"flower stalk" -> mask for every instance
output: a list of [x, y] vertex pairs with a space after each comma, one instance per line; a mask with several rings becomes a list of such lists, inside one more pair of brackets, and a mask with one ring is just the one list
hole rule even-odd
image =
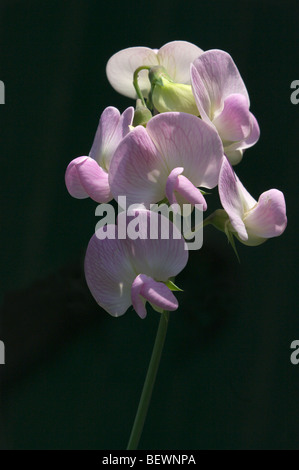
[[127, 448], [127, 450], [137, 450], [143, 429], [149, 407], [154, 386], [159, 366], [164, 345], [169, 321], [169, 312], [165, 311], [161, 315], [159, 325], [155, 342], [149, 366], [143, 388], [133, 427], [132, 430]]

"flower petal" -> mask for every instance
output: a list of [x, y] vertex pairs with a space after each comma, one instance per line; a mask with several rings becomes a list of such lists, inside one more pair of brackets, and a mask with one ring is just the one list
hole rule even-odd
[[[91, 239], [88, 246], [85, 259], [85, 275], [88, 286], [97, 303], [111, 315], [117, 317], [123, 315], [127, 310], [131, 304], [131, 286], [136, 276], [126, 250], [126, 244], [119, 240], [114, 240], [106, 238], [102, 240], [98, 239], [95, 233]], [[109, 228], [114, 228], [110, 225]]]
[[[113, 55], [109, 60], [106, 67], [107, 78], [114, 89], [118, 92], [130, 98], [136, 99], [137, 97], [135, 89], [133, 85], [133, 75], [136, 69], [143, 65], [159, 65], [156, 51], [146, 47], [132, 47], [120, 51]], [[138, 78], [138, 83], [142, 93], [146, 98], [150, 89], [150, 83], [148, 79], [148, 71], [140, 71]]]
[[87, 156], [83, 156], [77, 158], [70, 162], [67, 168], [65, 175], [65, 182], [67, 189], [71, 196], [75, 198], [80, 199], [88, 198], [89, 196], [83, 186], [80, 179], [77, 167], [80, 163], [85, 162], [88, 157]]
[[134, 130], [129, 133], [122, 141], [118, 147], [111, 161], [109, 175], [109, 180], [112, 193], [115, 199], [121, 196], [126, 196], [128, 206], [135, 203], [144, 204], [147, 208], [152, 203], [158, 202], [164, 198], [165, 191], [164, 191], [167, 178], [167, 171], [161, 155], [152, 142], [146, 130], [143, 126], [137, 126]]
[[203, 50], [191, 43], [184, 41], [173, 41], [166, 44], [159, 50], [158, 55], [158, 59], [160, 64], [166, 68], [167, 72], [173, 80], [177, 83], [186, 84], [190, 84], [190, 64], [203, 53]]
[[265, 238], [270, 238], [280, 236], [284, 231], [287, 225], [286, 208], [285, 199], [283, 193], [276, 189], [271, 189], [261, 195], [256, 206], [245, 215], [244, 221], [249, 235], [253, 235]]
[[170, 112], [161, 114], [156, 116], [150, 120], [147, 126], [147, 131], [159, 152], [162, 156], [168, 169], [168, 176], [170, 171], [178, 167], [184, 167], [184, 176], [190, 180], [195, 187], [214, 188], [217, 184], [223, 156], [223, 148], [221, 140], [216, 130], [197, 117], [189, 114], [183, 113]]
[[75, 159], [68, 165], [65, 176], [65, 182], [68, 190], [71, 195], [76, 198], [81, 199], [85, 198], [89, 196], [98, 203], [108, 203], [112, 198], [108, 181], [108, 174], [100, 167], [96, 161], [89, 157], [84, 157], [79, 157]]
[[131, 293], [133, 306], [136, 311], [141, 318], [145, 318], [146, 314], [145, 306], [141, 296], [146, 300], [155, 306], [161, 309], [169, 311], [175, 311], [178, 307], [178, 302], [175, 296], [165, 284], [154, 280], [150, 277], [143, 274], [137, 276], [132, 285]]
[[[135, 214], [139, 224], [139, 232], [147, 234], [142, 238], [138, 238], [135, 240], [127, 239], [127, 248], [131, 261], [136, 273], [142, 273], [147, 275], [158, 281], [167, 281], [169, 278], [174, 277], [181, 272], [187, 263], [188, 259], [188, 250], [180, 231], [175, 225], [171, 223], [167, 217], [156, 212], [144, 210], [138, 210]], [[120, 222], [120, 218], [124, 217], [123, 212], [118, 218], [118, 225]], [[126, 231], [130, 233], [129, 223]]]
[[220, 198], [223, 208], [229, 216], [232, 227], [236, 231], [239, 236], [241, 240], [247, 240], [248, 236], [245, 225], [243, 221], [244, 213], [244, 209], [241, 196], [237, 178], [228, 160], [224, 158], [219, 178], [219, 194]]
[[260, 135], [260, 131], [258, 123], [254, 115], [250, 112], [250, 123], [251, 129], [249, 134], [247, 138], [238, 142], [234, 142], [233, 144], [224, 144], [224, 150], [225, 154], [228, 158], [232, 165], [238, 164], [242, 159], [243, 155], [243, 151], [248, 148], [253, 146], [259, 139]]
[[[249, 108], [249, 97], [246, 87], [236, 66], [233, 60], [229, 54], [220, 50], [210, 50], [205, 52], [198, 58], [194, 62], [191, 72], [191, 80], [196, 101], [198, 105], [200, 113], [202, 114], [201, 107], [207, 115], [212, 121], [218, 111], [223, 109], [224, 100], [231, 94], [242, 94], [247, 101]], [[202, 116], [203, 120], [206, 117]], [[209, 98], [209, 104], [207, 96]]]
[[121, 116], [120, 112], [115, 107], [107, 107], [103, 112], [101, 116], [95, 138], [89, 156], [95, 160], [104, 169], [108, 171], [111, 159], [119, 143], [129, 132], [129, 127], [132, 123], [134, 114], [134, 108], [132, 107], [127, 108]]
[[260, 129], [257, 120], [253, 114], [251, 113], [250, 112], [251, 126], [251, 131], [248, 137], [247, 137], [242, 145], [242, 149], [244, 149], [248, 148], [252, 146], [259, 140], [260, 134]]
[[203, 205], [203, 211], [207, 210], [207, 204], [204, 198], [199, 189], [194, 186], [183, 174], [184, 168], [180, 168], [173, 169], [169, 176], [166, 185], [166, 197], [168, 198], [170, 205], [178, 203], [174, 193], [176, 190], [182, 197], [185, 202], [194, 205]]
[[[124, 314], [133, 301], [135, 309], [141, 317], [145, 317], [146, 311], [143, 304], [143, 299], [138, 295], [138, 283], [133, 284], [137, 292], [132, 291], [132, 286], [137, 275], [144, 274], [146, 278], [152, 278], [151, 282], [141, 289], [141, 295], [158, 307], [172, 309], [176, 306], [176, 301], [171, 298], [159, 281], [166, 281], [170, 278], [177, 275], [185, 266], [188, 260], [188, 252], [184, 241], [179, 230], [165, 217], [149, 211], [141, 211], [134, 214], [138, 219], [140, 231], [148, 235], [148, 238], [142, 238], [132, 239], [128, 237], [129, 229], [129, 224], [125, 213], [121, 213], [118, 219], [118, 225], [123, 222], [127, 231], [127, 239], [117, 239], [120, 226], [110, 225], [100, 228], [89, 242], [85, 259], [85, 275], [88, 286], [97, 303], [113, 316], [119, 316]], [[171, 227], [169, 239], [162, 239], [162, 220]], [[150, 239], [152, 224], [157, 224], [159, 221], [158, 237]], [[116, 239], [104, 238], [106, 233], [115, 234]], [[129, 217], [130, 222], [133, 217]]]
[[245, 97], [240, 94], [232, 94], [224, 100], [224, 107], [222, 111], [213, 121], [213, 122], [223, 142], [231, 142], [240, 141], [246, 138], [250, 135], [252, 128], [251, 117], [251, 113], [249, 112], [248, 103]]

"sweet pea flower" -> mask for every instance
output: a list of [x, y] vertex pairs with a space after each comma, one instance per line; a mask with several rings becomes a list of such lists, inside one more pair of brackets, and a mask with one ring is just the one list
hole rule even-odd
[[[173, 41], [166, 44], [159, 49], [151, 49], [147, 47], [132, 47], [119, 51], [110, 58], [107, 64], [106, 71], [109, 82], [116, 91], [130, 98], [137, 98], [136, 92], [133, 83], [133, 73], [141, 66], [163, 66], [173, 81], [178, 83], [190, 85], [190, 64], [204, 52], [194, 44], [184, 41]], [[144, 97], [148, 96], [151, 86], [148, 76], [148, 71], [144, 70], [140, 72], [138, 80], [139, 86]]]
[[216, 211], [216, 214], [211, 216], [211, 222], [218, 228], [231, 233], [244, 244], [250, 246], [256, 246], [261, 244], [270, 238], [277, 237], [283, 233], [287, 225], [286, 208], [285, 199], [283, 193], [276, 189], [272, 189], [263, 193], [257, 201], [251, 196], [242, 184], [234, 172], [228, 160], [224, 158], [219, 179], [219, 194], [224, 211]]
[[201, 117], [204, 121], [209, 123], [216, 128], [223, 142], [225, 154], [233, 165], [239, 163], [242, 158], [244, 150], [252, 146], [258, 141], [260, 134], [259, 126], [255, 117], [249, 110], [250, 104], [248, 93], [240, 74], [230, 55], [224, 51], [218, 50], [209, 50], [196, 59], [191, 66], [191, 80], [194, 97]]
[[65, 182], [70, 195], [78, 199], [83, 199], [89, 197], [99, 203], [106, 203], [113, 199], [111, 194], [108, 180], [108, 176], [110, 161], [119, 143], [128, 133], [133, 120], [134, 108], [132, 107], [127, 108], [122, 115], [115, 107], [107, 107], [103, 112], [101, 116], [96, 134], [89, 156], [83, 156], [76, 158], [68, 165], [65, 176]]
[[[132, 304], [137, 313], [142, 319], [146, 317], [146, 302], [150, 303], [155, 310], [160, 311], [164, 310], [173, 311], [178, 308], [178, 301], [166, 283], [170, 278], [179, 274], [187, 264], [188, 258], [188, 252], [180, 232], [166, 217], [146, 210], [135, 212], [134, 218], [130, 217], [130, 224], [137, 216], [138, 220], [138, 231], [141, 236], [135, 239], [127, 237], [123, 239], [107, 237], [107, 233], [118, 233], [118, 225], [112, 225], [100, 228], [93, 236], [88, 245], [85, 261], [85, 274], [88, 286], [97, 303], [111, 315], [117, 317], [123, 315]], [[150, 224], [159, 221], [158, 234], [158, 239], [150, 239]], [[162, 230], [162, 223], [167, 223], [169, 227], [169, 238], [164, 240], [161, 236]], [[128, 217], [124, 212], [118, 217]]]
[[111, 161], [109, 176], [109, 180], [111, 191], [115, 199], [121, 196], [126, 196], [128, 205], [141, 203], [147, 208], [152, 204], [162, 201], [166, 197], [171, 204], [181, 204], [186, 203], [203, 205], [203, 210], [206, 210], [207, 206], [205, 199], [198, 187], [213, 188], [218, 184], [218, 179], [223, 157], [223, 148], [221, 140], [216, 130], [200, 119], [190, 114], [172, 112], [157, 115], [148, 122], [146, 129], [139, 125], [125, 137], [118, 147]]

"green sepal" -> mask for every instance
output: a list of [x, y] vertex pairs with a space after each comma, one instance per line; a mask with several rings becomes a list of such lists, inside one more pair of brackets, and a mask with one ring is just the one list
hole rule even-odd
[[235, 240], [233, 235], [232, 232], [230, 232], [228, 228], [228, 223], [225, 227], [225, 233], [228, 239], [228, 241], [231, 245], [234, 251], [239, 263], [241, 263], [239, 255], [235, 244]]
[[184, 291], [177, 286], [170, 280], [166, 281], [168, 282], [164, 282], [164, 283], [171, 291], [178, 292], [182, 292]]

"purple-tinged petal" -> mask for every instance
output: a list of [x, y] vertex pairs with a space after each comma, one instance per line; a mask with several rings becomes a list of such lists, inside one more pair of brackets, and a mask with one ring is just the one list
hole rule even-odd
[[[166, 282], [170, 278], [177, 275], [185, 266], [188, 260], [188, 250], [179, 230], [165, 217], [149, 211], [141, 211], [136, 214], [141, 232], [147, 234], [149, 238], [137, 239], [133, 240], [128, 237], [124, 239], [117, 239], [119, 226], [110, 225], [106, 228], [100, 228], [90, 241], [85, 258], [85, 273], [88, 286], [97, 303], [113, 316], [119, 316], [124, 314], [133, 301], [135, 309], [142, 318], [145, 312], [142, 297], [160, 308], [174, 309], [175, 301], [158, 281]], [[137, 274], [143, 274], [154, 281], [141, 288], [139, 297], [138, 290], [138, 281], [135, 282], [133, 292], [132, 287]], [[150, 239], [152, 224], [159, 220], [158, 239]], [[162, 239], [162, 220], [172, 228], [167, 239]], [[126, 221], [125, 213], [119, 217], [119, 223], [124, 222], [129, 233], [129, 225]], [[106, 233], [115, 233], [116, 239], [104, 238]], [[127, 218], [131, 221], [132, 217]]]
[[103, 112], [101, 116], [96, 134], [89, 156], [95, 160], [101, 167], [107, 171], [109, 170], [110, 161], [119, 143], [129, 132], [129, 127], [132, 123], [134, 115], [134, 108], [132, 107], [127, 108], [121, 116], [120, 112], [115, 107], [107, 107]]
[[251, 114], [249, 111], [247, 99], [242, 94], [233, 94], [225, 99], [223, 111], [213, 120], [213, 122], [223, 142], [231, 142], [240, 141], [246, 138], [250, 135], [252, 129]]
[[207, 210], [207, 204], [202, 194], [199, 189], [194, 186], [183, 174], [184, 168], [179, 167], [173, 170], [170, 174], [167, 180], [166, 187], [166, 197], [168, 198], [170, 205], [177, 204], [176, 197], [174, 193], [175, 191], [179, 193], [183, 198], [184, 202], [194, 205], [199, 204], [203, 206], [203, 211]]
[[[175, 225], [171, 223], [167, 217], [152, 211], [137, 211], [136, 216], [138, 219], [140, 230], [146, 231], [147, 235], [146, 239], [128, 240], [128, 249], [132, 263], [137, 273], [143, 273], [159, 281], [166, 282], [169, 278], [174, 277], [182, 271], [186, 265], [188, 260], [188, 250], [180, 231]], [[129, 225], [127, 230], [129, 232]]]
[[70, 162], [66, 170], [65, 177], [65, 182], [67, 189], [71, 196], [75, 198], [80, 199], [88, 198], [89, 196], [86, 191], [82, 185], [77, 168], [77, 166], [83, 162], [85, 162], [88, 157], [87, 156], [83, 156], [77, 158]]
[[90, 197], [98, 203], [108, 203], [112, 198], [108, 181], [108, 174], [100, 167], [96, 161], [89, 157], [84, 157], [79, 157], [75, 159], [68, 165], [65, 176], [65, 180], [68, 191], [74, 197], [80, 199]]
[[184, 168], [180, 167], [179, 167], [172, 170], [167, 180], [166, 185], [165, 193], [170, 205], [177, 204], [177, 201], [174, 193], [176, 189], [178, 176], [184, 171]]
[[[206, 102], [206, 96], [202, 96], [202, 90], [205, 89], [210, 99], [210, 113], [206, 112], [210, 119], [213, 119], [218, 110], [222, 110], [224, 101], [230, 94], [242, 94], [247, 101], [249, 108], [249, 97], [246, 87], [236, 66], [233, 60], [229, 54], [220, 50], [209, 50], [196, 59], [193, 64], [200, 78], [200, 81], [199, 80], [193, 69], [192, 77], [196, 76], [197, 80], [193, 84], [195, 99], [199, 101], [203, 100]], [[203, 86], [197, 87], [199, 81]]]
[[144, 283], [143, 278], [142, 280], [143, 275], [138, 275], [135, 279], [132, 285], [131, 290], [131, 296], [132, 304], [134, 309], [141, 319], [142, 319], [146, 318], [147, 314], [145, 303], [146, 303], [146, 299], [141, 297], [141, 291]]
[[203, 53], [202, 49], [191, 43], [184, 41], [173, 41], [166, 44], [159, 50], [158, 54], [158, 58], [160, 65], [164, 66], [171, 78], [177, 83], [186, 84], [190, 84], [190, 64]]
[[195, 66], [192, 63], [190, 69], [191, 83], [192, 89], [196, 104], [200, 115], [203, 120], [208, 123], [212, 125], [212, 121], [214, 114], [211, 103], [211, 99], [203, 81], [200, 75]]
[[172, 112], [161, 114], [156, 116], [150, 120], [147, 126], [147, 131], [166, 164], [168, 172], [178, 167], [183, 167], [185, 177], [189, 179], [195, 187], [214, 188], [217, 184], [223, 157], [223, 148], [221, 140], [216, 130], [197, 117], [189, 114]]
[[260, 134], [260, 130], [259, 125], [256, 118], [255, 117], [252, 113], [250, 113], [251, 125], [251, 130], [249, 135], [242, 144], [242, 149], [245, 149], [251, 147], [259, 140]]
[[233, 166], [237, 164], [242, 160], [244, 150], [248, 148], [253, 146], [259, 139], [260, 135], [260, 131], [258, 123], [256, 119], [252, 113], [250, 113], [250, 132], [248, 137], [238, 142], [234, 142], [233, 144], [224, 144], [224, 152]]
[[[121, 243], [121, 240], [104, 238], [100, 241], [95, 234], [91, 239], [88, 246], [85, 259], [85, 275], [88, 286], [97, 303], [111, 315], [117, 317], [123, 315], [127, 310], [131, 304], [131, 286], [136, 276], [136, 274], [130, 262], [126, 248], [126, 243]], [[109, 229], [114, 227], [109, 226]]]
[[137, 203], [144, 204], [148, 209], [150, 204], [160, 201], [164, 198], [164, 191], [167, 178], [167, 171], [161, 155], [152, 142], [146, 130], [143, 126], [137, 126], [134, 130], [129, 133], [122, 141], [118, 147], [111, 161], [109, 173], [109, 180], [112, 193], [115, 199], [121, 196], [127, 196], [127, 206]]
[[228, 215], [232, 226], [239, 236], [241, 240], [247, 240], [248, 236], [245, 225], [243, 221], [244, 213], [244, 209], [242, 199], [240, 193], [240, 189], [237, 178], [228, 160], [224, 158], [219, 178], [219, 194], [222, 205], [224, 209]]
[[[157, 54], [157, 51], [151, 49], [146, 47], [132, 47], [120, 51], [113, 55], [109, 60], [106, 67], [106, 72], [109, 82], [116, 91], [130, 98], [136, 99], [137, 97], [135, 89], [133, 85], [133, 75], [136, 69], [143, 65], [159, 65]], [[148, 71], [144, 70], [139, 73], [138, 79], [138, 83], [142, 93], [145, 98], [150, 90], [150, 83], [148, 79]]]
[[287, 225], [286, 207], [285, 200], [283, 193], [276, 189], [271, 189], [271, 190], [264, 192], [259, 198], [258, 202], [253, 209], [250, 210], [245, 216], [244, 220], [249, 236], [252, 234], [259, 237], [270, 238], [280, 236], [284, 231]]
[[156, 281], [150, 277], [143, 274], [137, 276], [132, 285], [131, 294], [133, 307], [141, 318], [145, 318], [146, 314], [146, 310], [144, 302], [142, 297], [149, 302], [154, 306], [164, 310], [171, 311], [175, 311], [178, 307], [178, 302], [175, 296], [165, 284], [160, 282]]

